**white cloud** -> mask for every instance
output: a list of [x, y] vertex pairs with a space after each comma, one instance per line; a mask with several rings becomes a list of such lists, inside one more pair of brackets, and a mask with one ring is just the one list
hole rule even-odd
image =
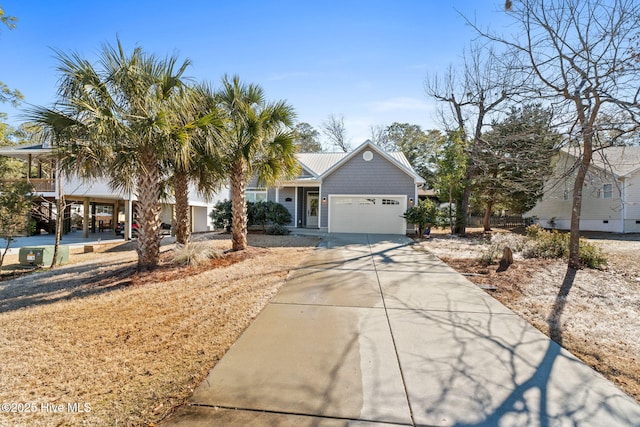
[[367, 104], [368, 108], [375, 112], [386, 112], [403, 110], [401, 111], [427, 111], [432, 108], [430, 104], [425, 101], [419, 99], [407, 97], [398, 97], [380, 101], [372, 102]]

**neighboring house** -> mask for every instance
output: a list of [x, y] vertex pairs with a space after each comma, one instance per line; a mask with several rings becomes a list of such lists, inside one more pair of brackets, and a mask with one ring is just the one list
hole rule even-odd
[[[77, 227], [83, 230], [85, 237], [91, 232], [115, 232], [117, 223], [124, 223], [124, 237], [129, 238], [132, 223], [135, 219], [133, 206], [136, 201], [135, 195], [112, 191], [105, 180], [84, 180], [76, 178], [63, 178], [60, 184], [67, 203], [73, 204], [68, 209], [64, 230], [68, 232]], [[53, 224], [55, 205], [55, 201], [58, 197], [59, 188], [56, 171], [55, 161], [51, 160], [52, 148], [46, 145], [18, 146], [0, 149], [0, 155], [24, 160], [28, 172], [27, 176], [39, 197], [38, 206], [39, 213], [35, 214], [39, 229], [44, 227], [46, 231], [53, 231], [47, 224]], [[202, 232], [211, 230], [209, 216], [215, 202], [228, 196], [228, 192], [208, 201], [198, 196], [194, 189], [190, 187], [191, 224], [192, 232]], [[161, 221], [171, 225], [173, 217], [173, 202], [169, 199], [163, 206]]]
[[424, 180], [416, 173], [402, 153], [388, 153], [368, 140], [350, 153], [298, 153], [297, 157], [301, 168], [301, 174], [296, 179], [280, 183], [276, 188], [261, 188], [249, 187], [247, 191], [247, 201], [269, 200], [280, 203], [288, 209], [292, 218], [289, 227], [318, 229], [322, 231], [337, 232], [395, 234], [404, 234], [409, 231], [403, 215], [409, 206], [413, 205], [418, 199], [418, 189], [424, 184]]
[[[640, 232], [640, 147], [611, 147], [595, 152], [584, 184], [580, 226], [582, 231], [599, 231], [625, 233]], [[575, 179], [578, 156], [573, 155], [571, 151], [562, 151], [554, 160], [553, 173], [545, 183], [543, 196], [533, 209], [526, 213], [525, 217], [535, 217], [542, 227], [568, 230], [570, 226], [573, 192], [573, 184]]]

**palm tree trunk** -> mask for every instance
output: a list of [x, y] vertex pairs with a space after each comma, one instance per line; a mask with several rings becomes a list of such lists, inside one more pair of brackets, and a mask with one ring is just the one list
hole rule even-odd
[[186, 174], [182, 173], [176, 173], [174, 177], [174, 191], [175, 203], [176, 225], [176, 242], [182, 244], [187, 244], [190, 238], [190, 217], [188, 195], [188, 178]]
[[232, 250], [235, 251], [245, 250], [247, 247], [247, 221], [246, 198], [246, 183], [244, 159], [241, 158], [233, 163], [232, 167], [231, 180], [232, 219]]
[[160, 235], [159, 235], [161, 206], [159, 200], [160, 196], [159, 181], [160, 174], [157, 157], [152, 149], [146, 149], [146, 153], [141, 154], [141, 161], [144, 165], [139, 173], [136, 191], [138, 202], [136, 205], [136, 211], [138, 218], [138, 244], [137, 248], [138, 258], [138, 270], [143, 271], [152, 269], [158, 265], [159, 261]]

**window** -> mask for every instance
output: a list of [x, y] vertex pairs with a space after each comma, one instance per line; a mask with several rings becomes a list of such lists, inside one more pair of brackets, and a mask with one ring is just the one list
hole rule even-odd
[[374, 198], [370, 198], [362, 199], [363, 198], [359, 199], [359, 205], [375, 205], [376, 203], [376, 199]]
[[569, 190], [567, 189], [565, 189], [563, 193], [563, 200], [565, 201], [569, 200]]
[[612, 198], [612, 184], [604, 184], [603, 187], [602, 192], [603, 198]]
[[336, 199], [336, 205], [351, 205], [352, 203], [352, 199], [348, 198], [338, 198], [340, 199]]
[[382, 205], [398, 205], [401, 203], [397, 200], [391, 199], [382, 199]]
[[267, 199], [267, 191], [263, 189], [248, 189], [246, 192], [246, 201], [249, 202], [255, 202], [266, 201]]
[[98, 215], [113, 215], [113, 205], [96, 205], [95, 208], [95, 214]]

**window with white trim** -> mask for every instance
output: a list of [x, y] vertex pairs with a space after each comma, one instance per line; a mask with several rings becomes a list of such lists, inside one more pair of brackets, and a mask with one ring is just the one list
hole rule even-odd
[[267, 199], [267, 193], [266, 189], [247, 189], [246, 194], [246, 201], [249, 202], [254, 202], [266, 201]]
[[608, 198], [612, 198], [613, 191], [612, 184], [604, 184], [602, 190], [602, 197], [606, 199]]

